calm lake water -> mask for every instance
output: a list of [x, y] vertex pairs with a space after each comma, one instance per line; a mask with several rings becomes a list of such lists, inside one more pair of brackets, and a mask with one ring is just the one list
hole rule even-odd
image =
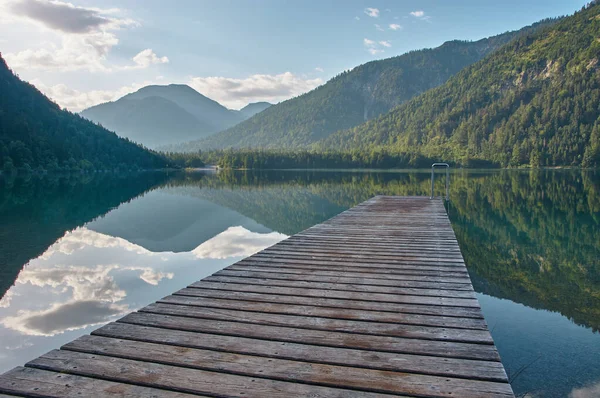
[[[0, 373], [8, 370], [179, 289], [276, 242], [331, 217], [375, 195], [429, 195], [429, 172], [360, 172], [280, 171], [272, 172], [176, 173], [149, 173], [126, 176], [71, 176], [0, 180]], [[516, 393], [527, 397], [570, 397], [579, 398], [600, 397], [600, 172], [546, 171], [457, 171], [452, 174], [448, 210], [485, 316]], [[439, 179], [438, 192], [444, 190]]]

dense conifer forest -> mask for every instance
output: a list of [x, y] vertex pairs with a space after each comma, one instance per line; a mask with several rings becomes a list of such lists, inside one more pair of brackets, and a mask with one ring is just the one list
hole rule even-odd
[[162, 155], [148, 150], [73, 113], [62, 109], [42, 94], [32, 85], [22, 81], [10, 70], [0, 55], [0, 170], [10, 173], [17, 169], [57, 171], [64, 170], [111, 170], [152, 169], [168, 167], [170, 161]]

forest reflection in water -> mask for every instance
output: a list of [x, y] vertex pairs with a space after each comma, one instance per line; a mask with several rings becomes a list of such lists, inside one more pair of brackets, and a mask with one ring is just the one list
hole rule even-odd
[[[375, 195], [429, 195], [430, 185], [428, 171], [384, 172], [271, 171], [267, 172], [177, 173], [145, 173], [127, 176], [106, 175], [49, 177], [0, 181], [0, 334], [5, 346], [0, 348], [0, 369], [8, 369], [167, 294], [271, 244], [329, 218]], [[600, 177], [595, 171], [555, 170], [517, 171], [458, 171], [452, 172], [448, 211], [483, 309], [516, 392], [540, 396], [564, 396], [585, 397], [594, 392], [600, 377], [594, 359], [600, 357]], [[443, 192], [442, 179], [438, 179], [437, 192]]]

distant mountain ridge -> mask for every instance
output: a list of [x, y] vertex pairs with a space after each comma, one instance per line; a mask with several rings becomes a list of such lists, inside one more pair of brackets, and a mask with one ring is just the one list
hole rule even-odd
[[250, 104], [241, 111], [230, 110], [213, 100], [199, 93], [188, 85], [172, 84], [163, 86], [157, 85], [146, 86], [113, 102], [109, 102], [88, 108], [80, 113], [83, 117], [98, 123], [122, 136], [152, 148], [169, 145], [203, 137], [230, 127], [242, 121], [267, 107], [262, 103]]
[[258, 115], [228, 129], [203, 139], [179, 146], [180, 150], [236, 148], [267, 148], [290, 149], [305, 148], [337, 131], [351, 128], [376, 117], [428, 90], [439, 86], [465, 67], [480, 60], [518, 36], [535, 30], [553, 21], [544, 21], [525, 28], [472, 42], [454, 40], [445, 43], [437, 48], [414, 51], [395, 57], [371, 62], [342, 73], [321, 86], [305, 94], [270, 107]]
[[246, 117], [244, 118], [249, 118], [253, 116], [258, 113], [259, 113], [272, 106], [272, 104], [268, 102], [258, 102], [254, 103], [251, 103], [238, 111]]
[[110, 169], [121, 168], [125, 169], [138, 168], [149, 169], [166, 167], [168, 162], [166, 158], [131, 142], [77, 115], [62, 109], [31, 85], [22, 81], [13, 73], [0, 55], [0, 167], [10, 172], [16, 168], [21, 169], [69, 170]]

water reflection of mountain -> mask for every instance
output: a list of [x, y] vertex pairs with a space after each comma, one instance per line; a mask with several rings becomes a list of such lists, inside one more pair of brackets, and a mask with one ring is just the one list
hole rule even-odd
[[39, 178], [5, 180], [0, 178], [0, 298], [8, 290], [25, 264], [42, 253], [66, 232], [84, 224], [109, 211], [120, 204], [126, 202], [168, 179], [164, 173], [146, 173], [133, 176], [98, 175], [92, 176], [46, 176]]
[[133, 203], [125, 204], [101, 218], [89, 223], [86, 227], [91, 230], [112, 236], [119, 237], [143, 247], [153, 252], [190, 252], [202, 243], [234, 226], [241, 226], [252, 232], [265, 233], [272, 231], [238, 212], [206, 200], [196, 196], [197, 188], [184, 187], [166, 187], [149, 193], [138, 199]]
[[600, 187], [597, 174], [574, 172], [549, 172], [521, 173], [493, 175], [482, 178], [463, 179], [453, 182], [454, 200], [450, 208], [450, 216], [476, 289], [488, 294], [522, 303], [534, 308], [540, 308], [559, 312], [575, 322], [592, 328], [596, 331], [600, 329]]
[[[381, 173], [370, 174], [338, 172], [292, 171], [262, 171], [258, 172], [222, 172], [215, 176], [200, 178], [192, 174], [177, 177], [169, 181], [169, 186], [193, 186], [198, 189], [189, 191], [190, 195], [208, 200], [219, 205], [239, 212], [272, 230], [291, 235], [331, 218], [350, 207], [367, 199], [368, 192], [363, 192], [365, 183], [370, 184], [374, 181], [383, 178]], [[390, 175], [392, 179], [396, 179], [398, 175]]]

